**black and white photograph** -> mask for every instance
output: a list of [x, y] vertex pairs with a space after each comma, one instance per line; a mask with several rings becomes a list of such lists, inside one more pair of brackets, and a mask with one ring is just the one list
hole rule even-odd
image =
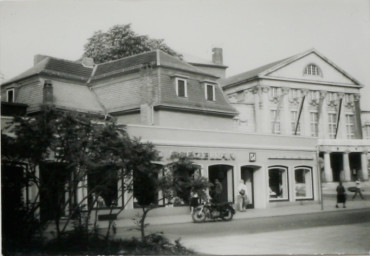
[[99, 0], [37, 1], [0, 1], [1, 160], [1, 255], [323, 255], [370, 255], [370, 0]]

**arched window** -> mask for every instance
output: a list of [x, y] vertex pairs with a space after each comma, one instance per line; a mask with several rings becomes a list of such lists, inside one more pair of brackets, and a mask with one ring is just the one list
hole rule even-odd
[[320, 70], [319, 67], [313, 64], [308, 64], [310, 65], [307, 65], [304, 71], [304, 75], [320, 76], [322, 75]]
[[295, 167], [295, 174], [294, 172], [295, 178], [295, 194], [296, 200], [305, 199], [313, 199], [313, 185], [312, 180], [313, 182], [312, 173], [312, 168], [310, 167], [301, 166], [299, 167]]
[[289, 200], [288, 185], [288, 168], [284, 166], [272, 166], [268, 168], [269, 180], [269, 197], [270, 201], [284, 201]]

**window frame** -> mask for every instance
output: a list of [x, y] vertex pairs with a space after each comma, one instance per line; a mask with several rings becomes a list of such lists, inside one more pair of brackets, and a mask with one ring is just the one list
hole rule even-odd
[[[271, 109], [270, 111], [270, 115], [271, 121], [270, 119], [271, 125], [271, 130], [272, 134], [281, 134], [281, 125], [280, 112], [276, 109]], [[275, 123], [275, 118], [276, 118], [276, 122]], [[277, 116], [277, 119], [276, 117]], [[279, 129], [276, 129], [277, 128]]]
[[317, 76], [322, 77], [322, 73], [320, 68], [318, 67], [319, 66], [313, 63], [311, 63], [305, 66], [303, 74], [305, 75], [312, 76]]
[[[208, 101], [216, 101], [215, 89], [215, 85], [214, 84], [206, 83], [204, 84], [205, 88], [205, 99]], [[211, 86], [212, 88], [212, 99], [209, 99], [208, 96], [208, 86]]]
[[[318, 117], [319, 119], [318, 112], [316, 111], [310, 111], [310, 136], [313, 137], [318, 137], [318, 133], [319, 129], [318, 124], [319, 122]], [[313, 116], [315, 116], [315, 120], [313, 120]]]
[[313, 200], [314, 198], [314, 193], [313, 174], [313, 168], [309, 166], [298, 166], [294, 167], [294, 187], [295, 189], [297, 184], [296, 179], [296, 171], [299, 170], [305, 170], [309, 171], [310, 184], [305, 183], [307, 187], [308, 185], [310, 190], [310, 194], [308, 197], [307, 195], [304, 197], [298, 197], [296, 193], [296, 189], [294, 192], [295, 199], [296, 201]]
[[[337, 127], [337, 113], [333, 112], [328, 112], [328, 134], [330, 139], [335, 139], [335, 135]], [[331, 120], [330, 116], [334, 116], [334, 120]], [[333, 131], [332, 129], [333, 127]]]
[[[298, 121], [298, 117], [299, 113], [298, 110], [292, 110], [290, 111], [291, 125], [291, 131], [292, 129], [291, 133], [292, 135], [299, 136], [301, 135], [301, 123], [298, 124], [297, 134], [296, 135], [294, 134], [295, 132], [295, 127]], [[295, 120], [292, 119], [295, 118]], [[293, 114], [294, 113], [296, 114]]]
[[[188, 98], [187, 87], [187, 79], [176, 77], [175, 81], [175, 85], [176, 93], [177, 97], [186, 98]], [[179, 94], [179, 81], [183, 81], [184, 83], [184, 96], [180, 95]]]
[[[355, 137], [355, 117], [353, 113], [346, 113], [345, 115], [346, 135], [347, 139], [354, 139]], [[353, 119], [348, 119], [351, 117]], [[350, 121], [352, 122], [349, 122]]]
[[[6, 92], [6, 101], [12, 103], [16, 102], [15, 101], [15, 88], [9, 88], [11, 89], [7, 89]], [[12, 92], [12, 101], [9, 101], [9, 93]]]
[[[266, 169], [268, 169], [268, 174], [269, 198], [269, 202], [283, 202], [288, 201], [290, 200], [289, 189], [289, 168], [286, 166], [282, 166], [279, 165], [275, 166], [270, 166]], [[284, 183], [283, 185], [284, 181], [282, 181], [283, 188], [284, 188], [287, 190], [286, 195], [286, 197], [278, 198], [279, 197], [274, 198], [270, 196], [272, 196], [271, 191], [274, 191], [271, 189], [270, 178], [270, 171], [274, 169], [281, 170], [286, 173], [285, 176], [285, 185]]]

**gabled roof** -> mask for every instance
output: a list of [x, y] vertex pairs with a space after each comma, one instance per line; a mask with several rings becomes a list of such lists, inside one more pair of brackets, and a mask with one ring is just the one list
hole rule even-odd
[[316, 55], [322, 59], [349, 79], [357, 85], [361, 85], [360, 83], [346, 72], [340, 68], [335, 64], [316, 50], [311, 48], [310, 50], [303, 52], [281, 60], [273, 62], [269, 64], [259, 67], [255, 69], [226, 78], [220, 81], [221, 87], [228, 87], [249, 81], [265, 76], [286, 66], [293, 62], [306, 56], [312, 53], [316, 54]]

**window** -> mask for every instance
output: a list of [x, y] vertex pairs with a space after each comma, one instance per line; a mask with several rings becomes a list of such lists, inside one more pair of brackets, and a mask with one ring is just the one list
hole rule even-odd
[[370, 125], [366, 125], [364, 128], [364, 135], [365, 139], [370, 139]]
[[354, 137], [354, 115], [352, 114], [346, 114], [346, 126], [347, 138], [349, 139], [353, 139]]
[[269, 167], [269, 195], [270, 201], [281, 200], [288, 200], [288, 169], [285, 167]]
[[308, 67], [307, 65], [304, 71], [304, 75], [320, 76], [321, 76], [321, 74], [320, 70], [317, 66], [313, 64], [309, 64]]
[[276, 87], [271, 87], [269, 93], [270, 91], [270, 98], [273, 98], [278, 96], [278, 88]]
[[353, 95], [349, 94], [345, 94], [344, 98], [346, 103], [349, 103], [353, 101]]
[[[291, 125], [292, 135], [295, 135], [296, 123], [297, 125], [298, 117], [298, 112], [296, 111], [291, 111]], [[300, 125], [301, 124], [298, 124], [297, 133], [296, 135], [300, 135], [301, 134]]]
[[329, 113], [328, 116], [329, 133], [329, 137], [332, 139], [336, 138], [335, 137], [337, 124], [337, 114], [335, 113]]
[[177, 96], [182, 97], [187, 97], [187, 80], [182, 79], [178, 78], [176, 78], [176, 92]]
[[271, 121], [272, 133], [275, 134], [280, 134], [280, 115], [278, 111], [276, 110], [271, 110]]
[[319, 98], [319, 92], [317, 91], [310, 91], [309, 96], [309, 97], [311, 101], [314, 100], [318, 100]]
[[310, 132], [312, 137], [317, 137], [318, 135], [318, 113], [316, 112], [310, 112]]
[[300, 96], [300, 90], [296, 89], [290, 89], [289, 92], [289, 97], [290, 99], [299, 98]]
[[206, 84], [205, 85], [205, 94], [206, 100], [211, 101], [215, 101], [215, 87], [214, 85]]
[[330, 93], [328, 93], [328, 101], [330, 102], [331, 101], [335, 101], [337, 98], [337, 94], [332, 92]]
[[15, 90], [13, 89], [8, 89], [6, 92], [7, 98], [7, 102], [14, 102], [15, 100]]
[[296, 167], [295, 170], [295, 193], [296, 199], [307, 199], [307, 198], [311, 199], [313, 198], [312, 187], [312, 169], [308, 167]]

